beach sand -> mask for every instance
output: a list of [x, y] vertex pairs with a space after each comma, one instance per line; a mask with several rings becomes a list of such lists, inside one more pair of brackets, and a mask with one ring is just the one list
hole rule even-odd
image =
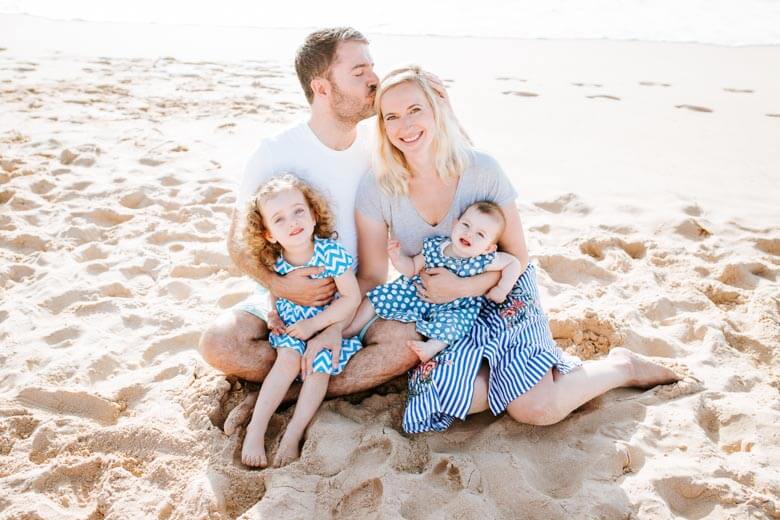
[[[537, 428], [483, 412], [441, 433], [405, 435], [400, 426], [406, 390], [402, 379], [367, 394], [326, 401], [310, 427], [300, 460], [283, 469], [249, 470], [239, 462], [243, 430], [228, 438], [221, 429], [227, 414], [248, 389], [204, 364], [196, 351], [200, 333], [218, 313], [245, 298], [253, 286], [232, 264], [224, 245], [237, 177], [259, 140], [306, 116], [306, 106], [288, 59], [304, 34], [251, 30], [253, 49], [233, 30], [214, 48], [192, 47], [194, 27], [162, 39], [160, 28], [42, 21], [20, 16], [0, 16], [7, 40], [0, 39], [0, 373], [0, 519], [187, 518], [780, 518], [780, 210], [780, 83], [778, 47], [728, 47], [632, 42], [520, 41], [380, 36], [371, 39], [379, 73], [412, 58], [441, 75], [448, 85], [454, 107], [477, 145], [497, 156], [518, 189], [521, 215], [556, 342], [585, 359], [598, 359], [617, 345], [664, 360], [686, 375], [682, 382], [650, 390], [619, 389], [591, 402], [557, 425]], [[294, 408], [285, 408], [272, 418], [269, 435], [271, 453]], [[116, 39], [91, 49], [65, 35], [116, 34]]]

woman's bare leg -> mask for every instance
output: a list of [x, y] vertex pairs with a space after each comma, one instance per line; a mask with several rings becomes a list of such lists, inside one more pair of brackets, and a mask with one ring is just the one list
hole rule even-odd
[[[672, 371], [624, 348], [614, 348], [606, 359], [585, 362], [582, 366], [566, 374], [557, 374], [551, 370], [533, 388], [510, 403], [507, 409], [508, 414], [519, 422], [538, 425], [547, 425], [556, 423], [563, 419], [578, 407], [612, 389], [622, 387], [649, 387], [676, 382], [681, 378]], [[471, 407], [475, 411], [481, 411], [487, 407], [486, 396], [475, 391], [480, 385], [487, 385], [487, 374], [479, 372]]]
[[300, 443], [305, 431], [324, 399], [330, 375], [316, 372], [307, 377], [303, 384], [298, 398], [293, 416], [284, 433], [273, 463], [274, 467], [282, 467], [292, 462], [300, 456]]
[[281, 403], [290, 385], [300, 370], [300, 355], [291, 349], [283, 348], [278, 351], [277, 359], [262, 386], [257, 399], [250, 423], [247, 427], [242, 452], [242, 461], [245, 465], [264, 467], [268, 466], [264, 443], [265, 432], [271, 417]]

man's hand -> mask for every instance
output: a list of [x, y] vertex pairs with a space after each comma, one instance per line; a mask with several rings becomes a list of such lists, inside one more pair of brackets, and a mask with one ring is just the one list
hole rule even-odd
[[322, 350], [327, 348], [331, 350], [332, 356], [332, 368], [335, 372], [339, 367], [340, 354], [342, 337], [341, 332], [341, 328], [337, 326], [330, 326], [318, 334], [307, 342], [307, 347], [301, 359], [301, 378], [304, 380], [310, 374], [314, 372], [312, 367], [314, 359]]
[[276, 335], [281, 335], [285, 333], [285, 325], [283, 321], [276, 310], [271, 310], [268, 314], [267, 319], [268, 317], [267, 325], [270, 332]]
[[298, 305], [305, 306], [324, 306], [331, 302], [336, 291], [336, 285], [332, 278], [313, 279], [309, 276], [321, 273], [325, 269], [321, 267], [307, 267], [294, 270], [286, 275], [274, 277], [269, 289], [274, 296], [284, 298]]
[[440, 267], [423, 270], [420, 274], [422, 284], [417, 286], [417, 292], [419, 297], [426, 302], [436, 304], [442, 304], [447, 303], [464, 296], [460, 283], [462, 279], [445, 268]]
[[319, 331], [316, 323], [314, 319], [310, 318], [311, 319], [304, 319], [294, 323], [287, 327], [285, 331], [287, 335], [305, 341], [312, 337], [312, 336]]

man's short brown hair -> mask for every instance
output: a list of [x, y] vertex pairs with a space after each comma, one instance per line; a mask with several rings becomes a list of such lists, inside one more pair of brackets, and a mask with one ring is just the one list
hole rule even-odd
[[309, 104], [313, 102], [314, 95], [310, 82], [316, 77], [325, 77], [335, 58], [338, 44], [343, 41], [357, 41], [368, 43], [367, 38], [360, 32], [350, 27], [337, 27], [318, 30], [310, 34], [296, 52], [295, 63], [296, 72]]

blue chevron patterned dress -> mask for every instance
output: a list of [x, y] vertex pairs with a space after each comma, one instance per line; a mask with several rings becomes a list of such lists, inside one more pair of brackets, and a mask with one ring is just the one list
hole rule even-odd
[[[278, 258], [275, 265], [275, 271], [281, 275], [303, 267], [325, 267], [325, 271], [311, 277], [318, 278], [337, 277], [342, 275], [353, 266], [353, 259], [343, 246], [332, 240], [315, 237], [314, 252], [310, 261], [305, 266], [294, 266], [285, 261], [283, 257]], [[315, 372], [336, 375], [342, 372], [347, 362], [362, 346], [360, 340], [356, 337], [343, 339], [339, 360], [339, 369], [333, 370], [332, 366], [332, 355], [329, 349], [322, 350], [314, 359], [313, 368]], [[276, 302], [276, 309], [284, 324], [288, 326], [300, 320], [312, 318], [324, 310], [325, 306], [301, 306], [280, 297]], [[306, 346], [305, 341], [286, 335], [278, 335], [271, 333], [268, 340], [273, 348], [291, 348], [303, 356]]]
[[[384, 319], [405, 322], [416, 322], [416, 328], [419, 333], [427, 338], [439, 340], [449, 345], [454, 343], [468, 333], [477, 317], [483, 302], [484, 297], [465, 297], [443, 304], [434, 304], [423, 301], [419, 298], [415, 284], [420, 282], [420, 276], [416, 274], [413, 278], [402, 277], [392, 282], [383, 284], [368, 292], [367, 296], [378, 316]], [[457, 258], [446, 255], [443, 250], [450, 242], [449, 237], [435, 236], [424, 240], [422, 251], [426, 268], [443, 267], [461, 277], [468, 277], [482, 273], [495, 258], [495, 252], [471, 258]]]

